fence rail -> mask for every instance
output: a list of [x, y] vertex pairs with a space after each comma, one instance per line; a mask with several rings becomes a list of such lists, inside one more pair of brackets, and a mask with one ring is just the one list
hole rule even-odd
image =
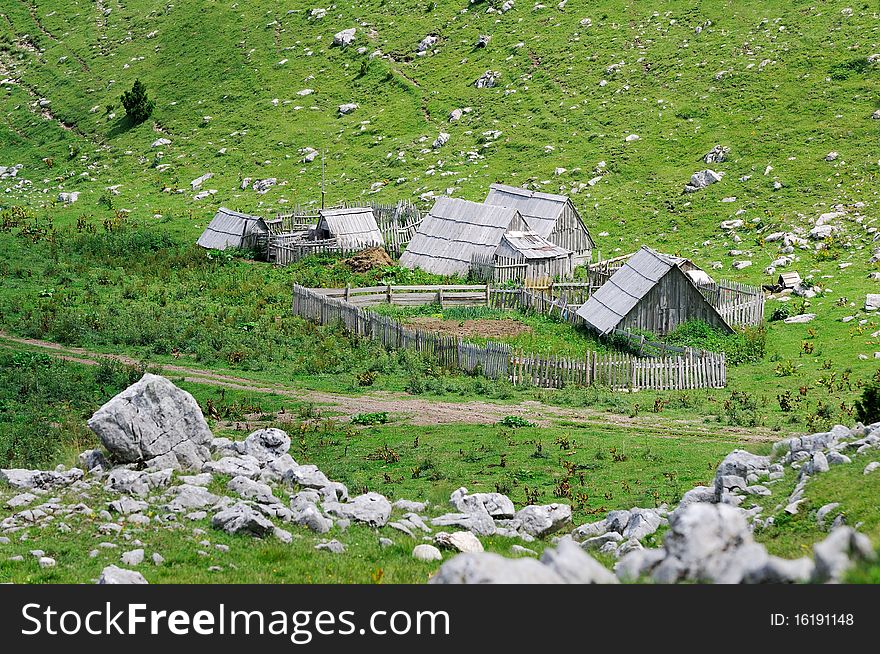
[[[390, 317], [377, 314], [344, 299], [371, 297], [370, 303], [379, 296], [391, 302], [411, 292], [414, 296], [441, 292], [448, 287], [372, 287], [357, 289], [310, 289], [295, 285], [293, 289], [292, 310], [294, 314], [323, 325], [341, 323], [349, 333], [379, 341], [388, 349], [410, 349], [433, 356], [445, 368], [481, 374], [491, 379], [507, 379], [515, 384], [528, 384], [548, 388], [561, 388], [567, 385], [606, 385], [614, 389], [645, 390], [662, 390], [708, 388], [720, 388], [726, 384], [726, 367], [724, 355], [685, 348], [675, 348], [678, 352], [655, 358], [644, 358], [624, 353], [589, 353], [583, 358], [529, 354], [513, 351], [509, 345], [491, 341], [483, 345], [466, 342], [462, 338], [410, 328]], [[486, 287], [470, 287], [469, 292], [490, 297], [485, 301], [491, 305], [493, 294], [500, 290]], [[497, 297], [512, 297], [510, 293], [503, 291]]]

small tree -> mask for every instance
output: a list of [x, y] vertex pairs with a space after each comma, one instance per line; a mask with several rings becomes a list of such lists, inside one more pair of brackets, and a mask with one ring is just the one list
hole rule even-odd
[[151, 114], [154, 108], [154, 102], [147, 97], [145, 85], [136, 79], [131, 90], [122, 94], [121, 101], [126, 111], [126, 114], [135, 125], [144, 122]]
[[858, 420], [866, 425], [880, 421], [880, 384], [876, 381], [872, 381], [864, 388], [861, 399], [855, 402], [855, 407]]

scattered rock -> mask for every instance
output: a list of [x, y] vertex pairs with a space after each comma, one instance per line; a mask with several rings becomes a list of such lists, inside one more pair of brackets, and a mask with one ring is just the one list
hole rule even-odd
[[434, 536], [434, 540], [435, 544], [440, 547], [453, 550], [464, 553], [469, 552], [480, 552], [485, 551], [482, 544], [470, 531], [459, 531], [454, 533], [440, 532]]
[[412, 552], [412, 558], [423, 561], [437, 561], [442, 560], [442, 555], [439, 549], [432, 545], [426, 544], [420, 544], [415, 546]]
[[440, 565], [438, 572], [430, 579], [429, 584], [560, 584], [566, 582], [557, 572], [536, 560], [529, 558], [508, 559], [495, 553], [484, 552], [459, 554]]
[[149, 584], [140, 572], [130, 570], [122, 569], [114, 565], [111, 565], [104, 568], [96, 584]]
[[566, 504], [553, 503], [549, 505], [531, 505], [522, 509], [515, 514], [514, 518], [521, 522], [520, 530], [534, 537], [543, 537], [556, 532], [571, 521], [571, 507]]
[[212, 521], [213, 526], [230, 534], [246, 534], [258, 537], [266, 536], [274, 531], [274, 526], [268, 519], [245, 503], [238, 503], [231, 507], [223, 510], [213, 516]]

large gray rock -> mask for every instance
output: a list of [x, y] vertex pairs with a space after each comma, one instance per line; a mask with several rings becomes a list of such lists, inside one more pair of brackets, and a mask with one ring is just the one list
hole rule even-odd
[[274, 504], [280, 502], [274, 496], [271, 488], [267, 485], [250, 479], [244, 476], [237, 476], [231, 480], [227, 485], [227, 489], [238, 494], [243, 498], [253, 500], [262, 503]]
[[212, 522], [213, 526], [230, 534], [248, 534], [253, 536], [262, 537], [274, 533], [274, 525], [264, 516], [245, 503], [239, 503], [213, 515]]
[[442, 560], [442, 554], [435, 546], [427, 544], [420, 544], [415, 546], [412, 552], [412, 558], [423, 561], [437, 561]]
[[239, 456], [225, 456], [216, 461], [208, 461], [202, 466], [201, 470], [208, 473], [229, 475], [233, 477], [242, 476], [253, 479], [260, 476], [261, 470], [259, 461], [254, 456], [244, 455]]
[[711, 503], [716, 501], [716, 489], [705, 486], [698, 486], [684, 493], [678, 505], [681, 508], [694, 503], [707, 502]]
[[333, 38], [333, 46], [346, 47], [355, 41], [356, 28], [349, 28], [336, 33]]
[[616, 584], [618, 580], [615, 575], [588, 554], [576, 543], [570, 538], [561, 538], [555, 548], [547, 548], [540, 557], [541, 562], [560, 576], [566, 583], [575, 584]]
[[73, 468], [66, 471], [45, 471], [21, 469], [8, 469], [0, 470], [0, 480], [12, 487], [29, 490], [36, 489], [47, 490], [64, 486], [71, 484], [83, 478], [84, 474], [80, 468]]
[[111, 565], [104, 568], [96, 584], [138, 584], [143, 585], [148, 583], [141, 573], [135, 571], [122, 569], [114, 565]]
[[640, 540], [656, 532], [663, 522], [663, 518], [658, 511], [650, 509], [635, 508], [631, 510], [630, 519], [621, 533], [625, 539], [631, 539]]
[[677, 510], [670, 516], [669, 529], [664, 540], [665, 558], [653, 569], [653, 578], [658, 583], [670, 583], [685, 580], [719, 583], [740, 583], [753, 571], [764, 566], [768, 557], [765, 549], [754, 542], [742, 511], [728, 505], [697, 503]]
[[837, 583], [843, 580], [846, 573], [855, 562], [875, 560], [876, 555], [867, 536], [859, 533], [849, 527], [841, 526], [832, 530], [826, 539], [813, 545], [815, 568], [812, 580], [819, 583]]
[[252, 456], [262, 463], [273, 461], [288, 453], [291, 441], [286, 432], [276, 428], [268, 428], [256, 431], [249, 435], [244, 441], [235, 443], [235, 447], [239, 454]]
[[536, 537], [544, 537], [557, 531], [570, 522], [572, 513], [570, 505], [554, 503], [547, 505], [531, 505], [523, 508], [515, 514], [515, 519], [521, 522], [519, 530]]
[[327, 498], [338, 500], [345, 500], [347, 497], [347, 490], [344, 485], [329, 480], [326, 475], [315, 466], [316, 465], [300, 465], [286, 470], [283, 475], [283, 480], [286, 484], [299, 486], [303, 488], [310, 488], [322, 491]]
[[559, 574], [549, 567], [531, 558], [508, 559], [495, 553], [484, 552], [459, 554], [442, 564], [437, 573], [430, 579], [429, 584], [561, 584], [566, 582]]
[[174, 498], [164, 507], [169, 511], [176, 513], [194, 511], [194, 510], [211, 508], [217, 505], [221, 498], [203, 487], [187, 484], [182, 485], [169, 488], [169, 493]]
[[149, 467], [186, 469], [199, 468], [211, 457], [209, 447], [213, 438], [199, 406], [192, 396], [163, 377], [147, 373], [137, 382], [113, 398], [96, 411], [87, 423], [115, 459], [124, 463], [143, 463]]
[[374, 527], [380, 527], [386, 524], [391, 513], [391, 504], [383, 495], [373, 492], [357, 496], [345, 503], [337, 502], [325, 502], [323, 506], [325, 511], [331, 515], [368, 524]]
[[467, 501], [470, 498], [484, 506], [488, 514], [494, 519], [500, 519], [513, 518], [515, 511], [514, 505], [510, 498], [500, 493], [480, 493], [468, 494], [466, 487], [462, 487], [452, 493], [450, 502], [459, 512], [468, 513], [472, 511], [472, 504]]
[[452, 533], [444, 532], [440, 532], [435, 535], [434, 540], [435, 544], [440, 547], [464, 553], [471, 552], [484, 552], [483, 544], [478, 540], [474, 534], [469, 531], [458, 531]]

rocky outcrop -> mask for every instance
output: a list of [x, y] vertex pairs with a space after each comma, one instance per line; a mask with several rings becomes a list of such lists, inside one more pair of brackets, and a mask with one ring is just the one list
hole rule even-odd
[[199, 469], [210, 457], [209, 446], [213, 437], [198, 405], [192, 395], [178, 388], [166, 378], [147, 373], [142, 379], [117, 395], [97, 410], [88, 422], [90, 427], [117, 462], [142, 464], [150, 468]]

